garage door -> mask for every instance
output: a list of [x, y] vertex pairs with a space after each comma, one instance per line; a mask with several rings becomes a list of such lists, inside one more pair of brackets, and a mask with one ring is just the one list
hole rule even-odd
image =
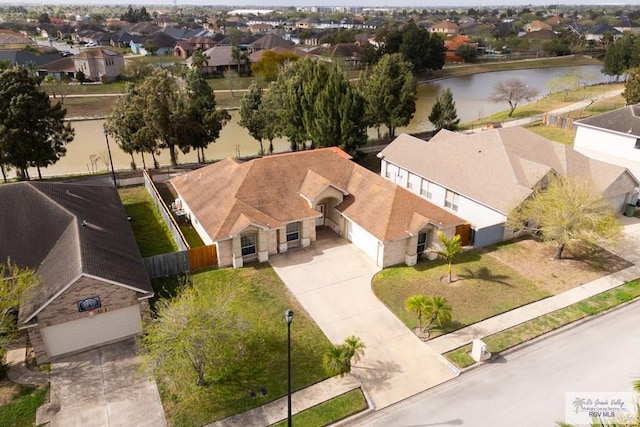
[[377, 239], [357, 224], [349, 220], [348, 223], [348, 239], [362, 250], [375, 261], [378, 262], [378, 249], [379, 243]]
[[94, 346], [107, 342], [137, 334], [142, 332], [142, 328], [139, 307], [136, 305], [125, 308], [98, 314], [92, 317], [88, 317], [44, 328], [41, 331], [46, 348], [50, 357], [56, 356]]

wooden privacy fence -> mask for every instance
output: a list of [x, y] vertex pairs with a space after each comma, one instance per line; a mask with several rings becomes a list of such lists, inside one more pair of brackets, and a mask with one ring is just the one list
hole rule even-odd
[[574, 126], [573, 125], [574, 120], [567, 117], [563, 117], [558, 115], [545, 113], [543, 116], [543, 122], [545, 125], [552, 126], [559, 128], [571, 130]]
[[192, 248], [186, 250], [177, 252], [162, 254], [145, 258], [143, 260], [147, 273], [150, 279], [179, 274], [184, 274], [204, 268], [217, 266], [217, 248], [215, 245]]

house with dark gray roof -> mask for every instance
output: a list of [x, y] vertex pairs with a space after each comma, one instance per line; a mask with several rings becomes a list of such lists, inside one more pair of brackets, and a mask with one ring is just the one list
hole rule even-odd
[[426, 141], [404, 134], [398, 137], [377, 156], [381, 159], [381, 175], [468, 221], [471, 227], [470, 243], [479, 247], [502, 241], [512, 236], [505, 226], [506, 219], [510, 212], [530, 197], [553, 176], [572, 177], [589, 182], [594, 190], [601, 194], [614, 209], [621, 212], [631, 198], [634, 190], [640, 183], [628, 169], [590, 158], [567, 146], [549, 140], [521, 127], [506, 127], [470, 134], [457, 133], [444, 130], [438, 132], [431, 140]]
[[622, 33], [612, 26], [606, 23], [601, 23], [592, 28], [588, 30], [584, 33], [585, 40], [590, 41], [596, 41], [600, 42], [604, 40], [604, 36], [610, 33], [614, 40], [622, 37]]
[[574, 122], [576, 133], [574, 141], [574, 148], [584, 154], [596, 159], [628, 168], [635, 176], [640, 176], [640, 104], [625, 107], [590, 117]]
[[55, 357], [87, 349], [141, 334], [143, 329], [142, 319], [149, 314], [148, 300], [154, 294], [123, 207], [116, 189], [112, 187], [59, 183], [21, 182], [0, 185], [0, 198], [7, 209], [0, 210], [0, 259], [5, 261], [9, 258], [17, 266], [34, 270], [39, 282], [23, 299], [19, 308], [18, 323], [20, 328], [26, 329], [35, 351], [38, 363], [44, 363]]

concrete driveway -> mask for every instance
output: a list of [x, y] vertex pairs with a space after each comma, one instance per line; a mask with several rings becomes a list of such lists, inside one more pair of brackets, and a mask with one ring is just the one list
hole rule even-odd
[[340, 343], [348, 336], [355, 335], [361, 338], [366, 346], [364, 358], [352, 370], [362, 383], [376, 409], [385, 407], [457, 376], [457, 371], [450, 369], [445, 358], [431, 350], [407, 328], [380, 302], [371, 290], [371, 279], [380, 270], [371, 259], [354, 245], [327, 231], [323, 231], [310, 247], [294, 250], [270, 258], [270, 263], [289, 289], [330, 340], [335, 343]]
[[37, 424], [51, 420], [51, 427], [62, 426], [67, 427], [166, 426], [166, 421], [155, 381], [139, 375], [140, 360], [136, 353], [136, 345], [134, 339], [124, 341], [73, 355], [51, 363], [51, 403], [39, 410]]

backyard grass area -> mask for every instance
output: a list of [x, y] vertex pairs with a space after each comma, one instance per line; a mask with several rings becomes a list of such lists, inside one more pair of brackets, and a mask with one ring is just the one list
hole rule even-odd
[[36, 415], [37, 408], [46, 402], [48, 391], [48, 386], [37, 387], [17, 385], [5, 380], [0, 381], [0, 425], [4, 426], [21, 427], [31, 427], [35, 425]]
[[[92, 97], [65, 97], [62, 105], [67, 111], [66, 118], [88, 117], [93, 118], [100, 117], [104, 117], [110, 113], [113, 104], [117, 98], [116, 96]], [[59, 96], [56, 98], [51, 98], [51, 102], [54, 103], [61, 101]]]
[[480, 250], [464, 251], [454, 260], [453, 271], [455, 281], [449, 284], [446, 275], [446, 263], [440, 260], [432, 261], [421, 261], [414, 267], [400, 266], [384, 270], [374, 277], [373, 290], [404, 324], [411, 328], [418, 325], [416, 315], [405, 310], [405, 302], [408, 297], [415, 294], [445, 297], [452, 308], [452, 322], [440, 331], [436, 331], [432, 336], [452, 331], [484, 319], [551, 295], [559, 293], [630, 266], [627, 262], [604, 250], [596, 247], [575, 247], [560, 261], [553, 260], [555, 245], [530, 239], [525, 239], [497, 245]]
[[[495, 355], [505, 350], [581, 319], [598, 314], [640, 297], [640, 279], [624, 284], [614, 289], [604, 292], [572, 305], [540, 317], [483, 339], [487, 345], [489, 351]], [[470, 357], [471, 344], [445, 354], [447, 358], [461, 368], [468, 367], [476, 362]]]
[[[239, 269], [232, 268], [204, 271], [188, 276], [193, 287], [214, 287], [223, 283], [232, 284], [234, 289], [242, 295], [243, 311], [253, 326], [260, 345], [255, 348], [250, 345], [247, 351], [251, 352], [246, 359], [251, 361], [251, 366], [241, 366], [233, 383], [215, 384], [204, 390], [202, 397], [188, 402], [174, 400], [164, 392], [161, 381], [160, 386], [164, 408], [171, 425], [200, 426], [257, 407], [286, 395], [287, 391], [287, 328], [283, 313], [290, 308], [295, 314], [291, 328], [292, 350], [292, 389], [297, 390], [326, 379], [322, 364], [322, 356], [331, 343], [290, 293], [274, 271], [266, 262]], [[268, 393], [264, 396], [257, 392], [260, 387], [265, 387]], [[168, 285], [166, 280], [162, 282], [154, 281], [154, 286]], [[253, 398], [249, 395], [252, 390], [258, 395]]]
[[568, 146], [572, 148], [575, 139], [576, 131], [575, 129], [566, 129], [560, 128], [553, 126], [549, 126], [545, 125], [541, 122], [536, 122], [536, 123], [525, 127], [529, 130], [539, 135], [552, 141], [558, 142]]
[[120, 188], [119, 193], [126, 212], [131, 218], [130, 224], [142, 257], [147, 257], [155, 255], [177, 251], [178, 248], [171, 235], [168, 228], [159, 213], [152, 198], [148, 193], [144, 186], [136, 186], [134, 187]]
[[[316, 406], [308, 409], [292, 416], [292, 425], [308, 427], [323, 427], [362, 411], [368, 407], [360, 388], [346, 393]], [[272, 427], [285, 427], [287, 424], [287, 419], [272, 425]]]

